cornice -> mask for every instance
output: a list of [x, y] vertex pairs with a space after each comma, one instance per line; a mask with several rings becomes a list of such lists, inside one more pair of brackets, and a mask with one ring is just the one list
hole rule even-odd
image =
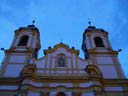
[[33, 53], [35, 51], [26, 50], [28, 51], [20, 51], [8, 50], [3, 51], [6, 53]]
[[0, 85], [18, 85], [20, 82], [20, 78], [0, 78]]
[[[102, 47], [104, 48], [97, 47], [96, 48], [92, 48], [94, 49], [88, 51], [88, 54], [113, 54], [118, 55], [118, 51], [115, 51], [109, 48], [106, 48]], [[99, 52], [95, 51], [98, 49], [99, 51], [99, 49], [102, 50], [106, 49], [108, 52]]]

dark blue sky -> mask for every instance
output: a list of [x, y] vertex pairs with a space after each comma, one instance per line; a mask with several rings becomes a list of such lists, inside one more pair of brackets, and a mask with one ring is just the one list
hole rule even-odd
[[[42, 47], [40, 51], [39, 57], [43, 57], [43, 49], [47, 49], [49, 45], [50, 46], [52, 47], [56, 44], [61, 42], [61, 41], [69, 45], [70, 47], [75, 46], [75, 48], [80, 50], [80, 57], [84, 58], [83, 57], [83, 52], [81, 51], [82, 37], [84, 31], [88, 26], [88, 19], [90, 19], [92, 23], [92, 25], [96, 26], [98, 28], [102, 28], [106, 30], [109, 34], [109, 39], [114, 50], [122, 49], [123, 51], [119, 53], [119, 59], [121, 63], [122, 67], [125, 72], [125, 74], [128, 78], [128, 37], [127, 39], [128, 33], [128, 11], [127, 13], [128, 7], [128, 0], [0, 0], [0, 32], [0, 48], [3, 47], [7, 50], [10, 46], [14, 37], [14, 30], [18, 29], [19, 27], [23, 27], [32, 24], [32, 20], [36, 17], [36, 21], [35, 25], [39, 28], [40, 32], [41, 40], [41, 45]], [[0, 61], [2, 61], [4, 54], [4, 52], [0, 51]]]

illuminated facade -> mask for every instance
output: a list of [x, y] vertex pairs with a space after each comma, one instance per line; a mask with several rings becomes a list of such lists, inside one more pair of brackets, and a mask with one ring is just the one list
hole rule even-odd
[[33, 25], [29, 25], [28, 27], [22, 27], [15, 31], [15, 36], [10, 48], [8, 50], [4, 50], [5, 54], [0, 72], [0, 96], [128, 96], [128, 81], [125, 77], [122, 70], [121, 66], [117, 57], [118, 55], [118, 51], [114, 51], [111, 46], [108, 37], [108, 33], [102, 29], [98, 29], [93, 26], [88, 27], [83, 34], [83, 38], [82, 49], [85, 55], [85, 59], [79, 58], [79, 50], [76, 50], [73, 46], [71, 49], [68, 45], [61, 43], [56, 45], [52, 48], [50, 47], [44, 51], [45, 56], [41, 58], [37, 58], [38, 56], [38, 52], [40, 49], [40, 34], [37, 28]]

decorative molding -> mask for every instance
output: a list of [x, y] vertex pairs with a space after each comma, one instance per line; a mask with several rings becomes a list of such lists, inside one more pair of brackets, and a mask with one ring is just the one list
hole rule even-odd
[[55, 52], [58, 48], [65, 48], [68, 52], [75, 53], [77, 55], [79, 55], [79, 50], [70, 49], [67, 45], [63, 44], [58, 44], [54, 46], [54, 48], [46, 50], [44, 50], [44, 54], [46, 55], [46, 54]]

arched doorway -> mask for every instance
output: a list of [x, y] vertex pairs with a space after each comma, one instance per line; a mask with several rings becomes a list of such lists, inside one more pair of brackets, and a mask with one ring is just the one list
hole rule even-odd
[[56, 96], [65, 96], [67, 95], [63, 92], [59, 92], [59, 94], [58, 92]]

